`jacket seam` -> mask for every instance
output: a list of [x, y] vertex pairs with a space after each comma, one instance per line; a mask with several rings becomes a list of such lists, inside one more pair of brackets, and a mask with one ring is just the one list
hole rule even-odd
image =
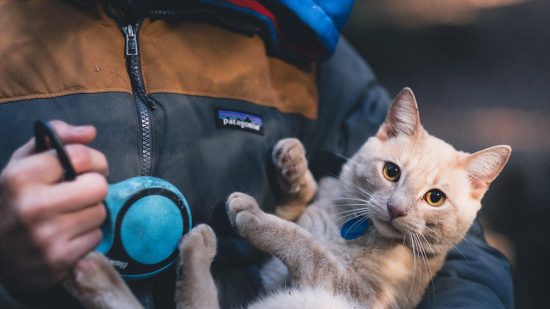
[[242, 96], [231, 95], [223, 94], [214, 94], [197, 91], [187, 91], [179, 89], [156, 89], [152, 91], [148, 91], [148, 94], [156, 94], [160, 93], [173, 94], [178, 94], [189, 95], [219, 99], [233, 99], [246, 101], [254, 104], [266, 107], [271, 107], [285, 113], [292, 113], [301, 115], [308, 119], [313, 120], [317, 120], [318, 116], [318, 103], [314, 112], [302, 112], [298, 109], [286, 108], [282, 108], [275, 103], [274, 101], [262, 100], [256, 97]]
[[115, 88], [109, 89], [84, 89], [70, 90], [51, 93], [37, 94], [17, 96], [0, 98], [0, 104], [13, 102], [17, 101], [34, 99], [51, 98], [59, 97], [68, 95], [77, 94], [85, 94], [104, 93], [111, 92], [126, 93], [131, 95], [132, 93], [131, 91], [125, 88]]

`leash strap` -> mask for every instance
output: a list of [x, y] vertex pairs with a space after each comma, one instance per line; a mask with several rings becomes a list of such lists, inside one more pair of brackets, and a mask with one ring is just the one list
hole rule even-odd
[[63, 169], [64, 173], [63, 179], [66, 181], [70, 181], [76, 179], [76, 173], [65, 150], [64, 145], [55, 131], [49, 124], [41, 120], [37, 120], [34, 124], [34, 132], [36, 147], [37, 152], [41, 152], [49, 149], [50, 148], [54, 148], [57, 154], [58, 159]]

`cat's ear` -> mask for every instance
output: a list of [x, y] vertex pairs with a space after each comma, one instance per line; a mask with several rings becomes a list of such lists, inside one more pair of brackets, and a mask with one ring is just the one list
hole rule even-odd
[[504, 145], [499, 145], [482, 150], [470, 155], [466, 159], [466, 169], [468, 173], [472, 187], [473, 197], [477, 199], [481, 199], [491, 183], [500, 173], [506, 164], [511, 154], [511, 147]]
[[394, 100], [389, 109], [388, 113], [384, 122], [379, 129], [376, 136], [380, 139], [383, 140], [402, 134], [410, 136], [418, 132], [421, 128], [417, 104], [415, 97], [411, 89], [407, 87], [400, 91]]

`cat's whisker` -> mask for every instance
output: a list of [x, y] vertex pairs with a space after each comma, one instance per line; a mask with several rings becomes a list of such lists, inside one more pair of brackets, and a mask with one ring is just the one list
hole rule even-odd
[[[436, 303], [436, 297], [435, 288], [433, 280], [434, 277], [430, 269], [430, 281], [428, 285], [428, 295], [429, 293], [430, 285], [431, 285], [433, 296], [434, 303]], [[432, 250], [432, 253], [435, 253], [435, 251], [433, 251], [433, 247], [432, 249], [431, 246], [424, 236], [425, 235], [420, 234], [426, 241], [426, 242], [431, 249], [430, 250]]]
[[415, 245], [412, 239], [411, 233], [409, 232], [407, 232], [408, 235], [411, 240], [410, 242], [413, 253], [413, 271], [412, 278], [410, 286], [410, 289], [407, 298], [411, 298], [410, 297], [412, 294], [413, 289], [414, 285], [416, 270], [416, 250]]
[[361, 219], [354, 223], [353, 223], [349, 229], [350, 230], [351, 230], [357, 225], [359, 225], [368, 220], [370, 219], [367, 217], [362, 217]]
[[[343, 210], [336, 213], [337, 214], [352, 213], [362, 211], [373, 211], [369, 208], [352, 208], [354, 209]], [[358, 204], [348, 204], [351, 205], [360, 205]]]
[[428, 246], [430, 250], [431, 253], [433, 254], [437, 253], [436, 252], [427, 239], [422, 233], [418, 233], [418, 235], [419, 235], [423, 238], [425, 242]]
[[370, 192], [366, 189], [353, 182], [353, 181], [342, 176], [340, 176], [339, 179], [345, 182], [349, 185], [350, 185], [354, 188], [359, 192], [364, 194], [368, 196], [366, 197], [372, 197], [372, 193]]
[[416, 239], [419, 247], [420, 249], [421, 256], [424, 262], [424, 264], [426, 268], [427, 276], [428, 274], [430, 275], [429, 278], [433, 277], [432, 276], [431, 271], [429, 268], [427, 254], [425, 249], [417, 233], [414, 233]]
[[[362, 206], [369, 206], [369, 207], [376, 204], [376, 199], [373, 197], [367, 198], [369, 199], [364, 199], [359, 197], [348, 195], [344, 196], [336, 197], [331, 198], [332, 201], [353, 201], [358, 202], [362, 204]], [[334, 206], [340, 207], [344, 207], [349, 204], [337, 204]]]
[[424, 226], [428, 231], [438, 236], [439, 236], [439, 238], [447, 242], [451, 247], [455, 249], [468, 261], [470, 260], [458, 249], [456, 245], [455, 245], [450, 241], [444, 237], [438, 232], [437, 231], [426, 226]]
[[367, 203], [363, 202], [364, 203], [351, 203], [339, 204], [333, 205], [337, 207], [356, 206], [366, 206], [364, 207], [371, 206]]
[[429, 246], [430, 246], [429, 242], [427, 242], [426, 238], [421, 234], [416, 234], [416, 236], [422, 252], [425, 265], [427, 272], [428, 278], [430, 278], [428, 285], [428, 294], [429, 296], [429, 291], [430, 283], [432, 286], [433, 296], [435, 302], [435, 290], [433, 287], [433, 275], [430, 268], [428, 264], [428, 259], [426, 251], [419, 237], [420, 236], [422, 236], [428, 245]]
[[333, 154], [338, 157], [346, 160], [346, 163], [350, 162], [351, 163], [355, 165], [359, 164], [356, 161], [350, 157], [348, 157], [344, 155], [337, 153], [333, 152], [332, 154]]
[[341, 216], [340, 216], [336, 218], [337, 222], [344, 222], [350, 219], [351, 218], [355, 218], [362, 217], [367, 219], [371, 219], [373, 214], [365, 213], [356, 214], [358, 213], [352, 213], [354, 214], [349, 214]]
[[461, 235], [460, 233], [451, 230], [450, 232], [452, 232], [459, 237], [460, 241], [464, 241], [465, 242], [472, 247], [478, 250], [481, 250], [475, 244], [468, 239], [467, 240], [466, 235]]
[[[419, 261], [419, 272], [418, 281], [419, 285], [421, 285], [423, 280], [422, 280], [424, 276], [423, 272], [423, 263], [425, 263], [424, 258], [423, 260], [422, 249], [421, 245], [418, 241], [417, 235], [413, 232], [412, 235], [414, 241], [416, 245], [417, 252], [415, 253], [418, 255]], [[425, 264], [424, 264], [425, 267], [427, 265]]]
[[[434, 302], [436, 301], [435, 290], [433, 282], [433, 275], [430, 269], [429, 271], [430, 277], [430, 281], [428, 285], [428, 296], [429, 294], [430, 285], [431, 285], [433, 294]], [[435, 254], [435, 252], [431, 245], [424, 235], [422, 234], [417, 234], [420, 235], [425, 241], [425, 242], [430, 248], [432, 254]], [[425, 257], [427, 261], [427, 256], [425, 251]]]
[[349, 210], [341, 212], [337, 212], [333, 213], [333, 216], [337, 219], [352, 218], [362, 216], [367, 216], [370, 218], [369, 219], [373, 217], [374, 213], [372, 210], [368, 209], [356, 209], [352, 210]]
[[[362, 203], [364, 203], [367, 205], [372, 207], [377, 205], [379, 203], [377, 198], [373, 197], [362, 198], [360, 197], [350, 195], [346, 195], [340, 197], [342, 201], [354, 201]], [[336, 200], [337, 202], [337, 198], [332, 200]]]
[[[475, 246], [471, 241], [466, 238], [466, 235], [462, 235], [459, 233], [455, 231], [450, 230], [448, 231], [452, 232], [459, 237], [460, 241], [464, 241], [471, 245], [471, 246], [475, 247]], [[427, 226], [425, 227], [429, 229], [431, 229], [427, 227]], [[432, 228], [431, 230], [433, 230]]]
[[337, 197], [332, 197], [331, 200], [348, 199], [355, 199], [367, 201], [374, 198], [373, 196], [368, 196], [365, 198], [358, 196], [349, 194], [345, 194]]
[[365, 202], [365, 203], [369, 201], [368, 200], [359, 198], [357, 197], [340, 197], [336, 198], [331, 198], [331, 200], [336, 200], [334, 201], [341, 200], [352, 200], [356, 201]]

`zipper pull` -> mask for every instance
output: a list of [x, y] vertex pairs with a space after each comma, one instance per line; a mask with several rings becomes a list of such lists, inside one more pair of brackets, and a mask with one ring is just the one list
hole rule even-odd
[[138, 55], [138, 49], [136, 36], [135, 29], [137, 29], [137, 25], [135, 28], [134, 26], [130, 24], [122, 28], [123, 31], [125, 35], [125, 52], [126, 56], [134, 56]]

